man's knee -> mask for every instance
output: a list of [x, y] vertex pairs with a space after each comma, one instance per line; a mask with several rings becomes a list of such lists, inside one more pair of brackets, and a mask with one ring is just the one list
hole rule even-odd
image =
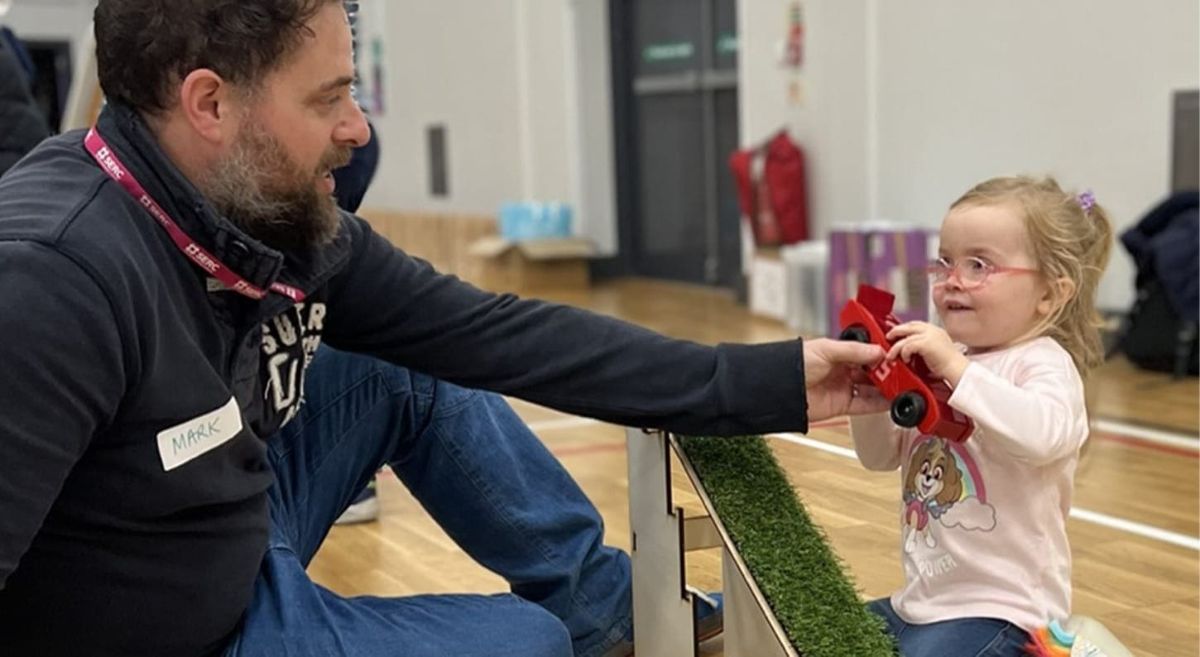
[[524, 624], [528, 631], [514, 632], [514, 640], [522, 643], [522, 654], [526, 654], [530, 657], [573, 657], [574, 651], [569, 631], [560, 619], [536, 604], [528, 603], [528, 619]]

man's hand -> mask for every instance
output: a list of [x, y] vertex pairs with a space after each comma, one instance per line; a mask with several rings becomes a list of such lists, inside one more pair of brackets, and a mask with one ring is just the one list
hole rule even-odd
[[822, 338], [803, 341], [804, 371], [808, 402], [808, 420], [812, 422], [848, 414], [855, 415], [886, 411], [890, 404], [869, 381], [863, 367], [876, 365], [885, 357], [884, 350], [877, 345]]

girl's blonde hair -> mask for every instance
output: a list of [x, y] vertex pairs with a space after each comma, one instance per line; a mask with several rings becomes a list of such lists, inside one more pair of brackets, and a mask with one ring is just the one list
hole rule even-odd
[[951, 205], [951, 210], [964, 206], [1014, 206], [1021, 212], [1032, 252], [1044, 280], [1055, 294], [1059, 294], [1055, 281], [1065, 278], [1073, 282], [1076, 288], [1068, 298], [1059, 300], [1055, 310], [1036, 327], [1035, 334], [1052, 337], [1070, 353], [1080, 374], [1086, 378], [1089, 371], [1103, 361], [1104, 355], [1100, 331], [1103, 322], [1095, 306], [1098, 285], [1109, 259], [1113, 238], [1112, 226], [1106, 211], [1096, 203], [1090, 193], [1079, 195], [1066, 193], [1052, 177], [1011, 176], [994, 178], [976, 185]]

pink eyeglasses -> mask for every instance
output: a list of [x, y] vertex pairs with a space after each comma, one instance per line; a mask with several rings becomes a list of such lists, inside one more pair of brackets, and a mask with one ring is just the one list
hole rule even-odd
[[956, 275], [962, 287], [967, 289], [981, 287], [991, 274], [1016, 273], [1037, 273], [1036, 269], [997, 266], [977, 257], [968, 257], [954, 263], [945, 257], [932, 261], [927, 270], [931, 283], [935, 285], [945, 284], [952, 275]]

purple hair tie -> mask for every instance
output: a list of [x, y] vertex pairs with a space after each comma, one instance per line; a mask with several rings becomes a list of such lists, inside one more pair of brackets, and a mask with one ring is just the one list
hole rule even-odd
[[1078, 195], [1077, 200], [1080, 206], [1085, 214], [1089, 213], [1095, 204], [1095, 195], [1090, 189]]

